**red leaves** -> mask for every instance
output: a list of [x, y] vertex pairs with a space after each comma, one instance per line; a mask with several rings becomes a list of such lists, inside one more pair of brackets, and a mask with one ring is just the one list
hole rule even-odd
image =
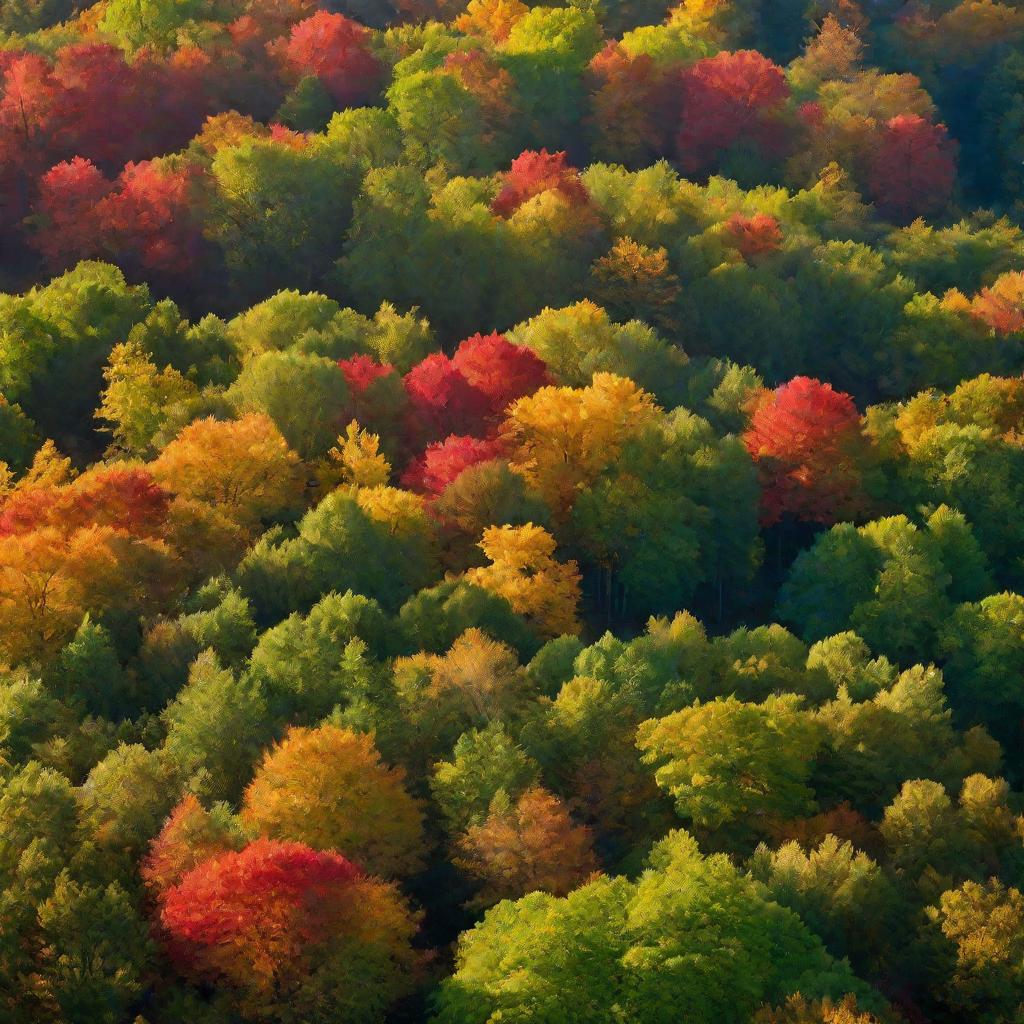
[[457, 432], [474, 432], [482, 426], [490, 411], [490, 403], [486, 394], [472, 385], [444, 353], [435, 353], [422, 361], [405, 375], [404, 384], [409, 400], [409, 432], [430, 441]]
[[363, 26], [339, 14], [320, 11], [294, 26], [288, 39], [280, 48], [285, 62], [295, 76], [314, 75], [322, 82], [340, 106], [353, 106], [370, 99], [379, 86], [383, 69], [368, 47], [369, 33]]
[[557, 191], [572, 206], [586, 205], [589, 201], [589, 195], [575, 168], [568, 165], [565, 152], [550, 153], [545, 149], [538, 151], [525, 151], [512, 162], [510, 170], [505, 174], [503, 187], [492, 204], [492, 211], [499, 216], [508, 217], [529, 199], [549, 190]]
[[103, 248], [99, 228], [97, 210], [102, 200], [111, 192], [113, 185], [92, 162], [80, 156], [50, 168], [40, 181], [40, 196], [37, 207], [42, 226], [33, 239], [33, 244], [51, 268], [58, 269], [101, 254]]
[[143, 57], [132, 63], [126, 62], [120, 50], [112, 46], [82, 43], [60, 48], [52, 62], [37, 54], [14, 55], [0, 62], [0, 171], [5, 165], [36, 166], [36, 173], [57, 162], [81, 155], [109, 171], [119, 169], [125, 162], [179, 149], [198, 130], [211, 105], [208, 95], [215, 81], [209, 60], [196, 49], [185, 49], [165, 64]]
[[[515, 345], [502, 335], [493, 333], [489, 335], [476, 334], [462, 342], [451, 359], [441, 352], [429, 356], [414, 367], [403, 380], [409, 403], [406, 420], [406, 432], [410, 446], [414, 448], [448, 437], [444, 444], [457, 440], [477, 443], [471, 435], [487, 434], [510, 403], [548, 383], [545, 363], [530, 348]], [[434, 486], [425, 480], [432, 473], [427, 462], [442, 456], [426, 453], [408, 470], [407, 479], [423, 491], [435, 491]], [[368, 374], [376, 372], [362, 362], [345, 373]], [[434, 479], [449, 476], [450, 470], [446, 470]]]
[[141, 865], [140, 874], [149, 888], [158, 898], [202, 862], [231, 850], [230, 837], [219, 831], [213, 818], [192, 793], [181, 800], [171, 813], [157, 837], [152, 841], [149, 853]]
[[798, 377], [765, 396], [754, 412], [744, 439], [748, 450], [759, 465], [762, 482], [762, 521], [769, 526], [787, 514], [806, 521], [830, 524], [853, 512], [859, 500], [860, 476], [856, 460], [861, 439], [859, 413], [850, 395], [832, 390], [831, 385], [806, 377]]
[[83, 259], [105, 255], [152, 273], [183, 275], [192, 269], [202, 250], [201, 234], [193, 214], [195, 188], [199, 172], [192, 168], [170, 169], [153, 160], [127, 165], [115, 184], [108, 181], [90, 161], [79, 158], [55, 166], [42, 177], [38, 205], [39, 227], [32, 242], [53, 269], [61, 269]]
[[514, 345], [504, 335], [493, 333], [488, 335], [475, 334], [462, 342], [452, 358], [452, 365], [475, 387], [486, 395], [495, 414], [502, 412], [512, 401], [532, 393], [542, 386], [550, 383], [545, 364], [529, 347]]
[[354, 865], [333, 851], [315, 851], [302, 844], [258, 839], [239, 852], [228, 852], [201, 863], [165, 894], [161, 910], [161, 922], [171, 938], [171, 954], [180, 963], [208, 976], [245, 977], [245, 971], [271, 976], [314, 943], [321, 942], [330, 936], [341, 896], [362, 874]]
[[771, 119], [789, 96], [789, 89], [781, 68], [755, 50], [722, 53], [701, 60], [681, 73], [679, 83], [681, 98], [681, 120], [677, 141], [680, 165], [687, 173], [701, 173], [710, 170], [721, 151], [740, 141], [752, 141], [767, 151], [778, 147], [780, 126]]
[[748, 259], [752, 257], [777, 250], [782, 243], [782, 234], [777, 218], [765, 213], [757, 213], [751, 218], [738, 213], [733, 215], [725, 225], [726, 236], [736, 247], [743, 256]]
[[349, 358], [338, 361], [350, 390], [354, 394], [360, 394], [365, 391], [376, 381], [396, 371], [390, 363], [380, 364], [370, 356], [359, 354]]
[[903, 114], [889, 120], [871, 157], [868, 175], [868, 184], [871, 197], [881, 212], [900, 222], [907, 222], [918, 216], [942, 209], [949, 201], [955, 178], [954, 144], [950, 140], [945, 126], [933, 124], [917, 114]]
[[155, 481], [147, 469], [123, 467], [99, 467], [64, 486], [18, 490], [0, 509], [0, 536], [22, 535], [47, 526], [55, 527], [67, 534], [84, 527], [103, 526], [138, 536], [152, 535], [163, 525], [166, 516], [170, 497]]
[[401, 480], [403, 487], [437, 497], [467, 469], [474, 465], [501, 457], [504, 453], [504, 446], [498, 440], [452, 435], [442, 441], [428, 446], [424, 453], [409, 466]]

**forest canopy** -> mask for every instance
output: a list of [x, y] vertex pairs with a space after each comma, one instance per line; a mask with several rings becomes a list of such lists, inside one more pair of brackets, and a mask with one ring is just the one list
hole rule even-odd
[[1021, 1024], [1024, 1004], [1024, 4], [1013, 0], [9, 0], [0, 3], [0, 1022], [38, 1024]]

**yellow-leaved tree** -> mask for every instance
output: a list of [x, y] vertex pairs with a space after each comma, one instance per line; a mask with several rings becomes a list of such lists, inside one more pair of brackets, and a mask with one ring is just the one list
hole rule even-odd
[[580, 575], [575, 561], [559, 562], [555, 557], [556, 541], [544, 528], [531, 523], [523, 526], [493, 526], [485, 530], [480, 546], [492, 564], [470, 570], [466, 575], [469, 581], [505, 598], [515, 612], [521, 615], [544, 635], [553, 637], [578, 633], [580, 629], [577, 610], [580, 594]]
[[504, 427], [504, 434], [512, 451], [511, 465], [546, 500], [557, 515], [564, 515], [571, 507], [579, 490], [591, 483], [616, 457], [625, 441], [641, 432], [657, 419], [659, 412], [653, 397], [627, 378], [604, 372], [594, 374], [590, 385], [583, 388], [545, 386], [530, 396], [519, 399], [509, 409]]
[[390, 477], [391, 467], [387, 459], [380, 451], [380, 436], [362, 428], [355, 419], [347, 425], [345, 436], [339, 436], [337, 446], [331, 449], [328, 455], [340, 471], [344, 482], [359, 487], [371, 488], [386, 485]]

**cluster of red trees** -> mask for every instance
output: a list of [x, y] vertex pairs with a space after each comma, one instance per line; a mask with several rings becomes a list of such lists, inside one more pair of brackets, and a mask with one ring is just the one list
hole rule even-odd
[[[0, 218], [10, 232], [25, 231], [51, 271], [71, 264], [75, 259], [103, 255], [137, 275], [154, 274], [180, 280], [186, 268], [200, 266], [201, 237], [218, 189], [205, 179], [209, 159], [198, 153], [153, 165], [153, 159], [185, 148], [210, 115], [231, 110], [269, 122], [292, 89], [294, 110], [324, 102], [335, 110], [377, 102], [388, 85], [388, 69], [369, 30], [347, 16], [296, 4], [260, 14], [247, 13], [217, 31], [207, 45], [184, 44], [166, 54], [144, 47], [130, 57], [110, 43], [91, 39], [59, 48], [53, 57], [12, 49], [0, 51]], [[830, 154], [845, 161], [851, 144], [861, 186], [884, 215], [900, 222], [946, 207], [955, 183], [954, 147], [945, 128], [912, 108], [880, 122], [863, 118], [853, 135], [817, 100], [798, 102], [783, 68], [754, 49], [725, 50], [696, 60], [659, 60], [610, 40], [588, 63], [589, 114], [582, 111], [596, 157], [638, 165], [660, 156], [672, 157], [686, 175], [702, 176], [719, 171], [749, 176], [752, 162], [778, 176], [784, 164], [805, 153]], [[480, 109], [481, 143], [502, 152], [518, 116], [522, 84], [482, 46], [448, 54], [438, 74], [454, 75]], [[496, 216], [507, 217], [533, 195], [553, 190], [571, 205], [586, 205], [586, 190], [563, 155], [541, 149], [523, 151], [503, 177], [491, 206]], [[303, 145], [302, 136], [274, 129], [281, 146]]]

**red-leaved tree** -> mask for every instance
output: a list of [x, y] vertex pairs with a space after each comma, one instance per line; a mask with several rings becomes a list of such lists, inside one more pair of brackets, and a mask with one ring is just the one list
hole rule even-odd
[[549, 153], [545, 148], [538, 151], [525, 151], [512, 162], [510, 169], [503, 177], [503, 183], [498, 195], [492, 203], [492, 211], [499, 216], [508, 217], [529, 199], [549, 190], [557, 191], [573, 206], [589, 203], [589, 194], [580, 177], [577, 169], [568, 164], [565, 152]]
[[512, 402], [550, 383], [545, 363], [529, 347], [512, 344], [503, 334], [492, 333], [488, 335], [476, 334], [464, 340], [453, 355], [452, 364], [473, 386], [487, 396], [493, 414], [500, 414]]
[[146, 468], [100, 465], [67, 484], [19, 489], [0, 507], [0, 537], [21, 535], [50, 526], [68, 535], [79, 529], [105, 527], [135, 536], [154, 536], [164, 528], [170, 500], [170, 494], [159, 486]]
[[787, 516], [809, 522], [829, 524], [856, 514], [862, 504], [860, 463], [864, 444], [860, 429], [860, 415], [851, 397], [813, 378], [797, 377], [772, 392], [766, 392], [755, 409], [743, 441], [759, 468], [762, 485], [762, 521], [768, 526]]
[[222, 977], [244, 983], [247, 970], [268, 981], [307, 953], [309, 946], [326, 940], [338, 926], [337, 915], [346, 908], [345, 893], [360, 874], [359, 869], [334, 851], [315, 851], [301, 844], [256, 840], [240, 852], [228, 852], [202, 862], [165, 894], [161, 909], [161, 922], [170, 937], [172, 957], [181, 965], [213, 980]]
[[782, 233], [779, 223], [775, 217], [762, 212], [750, 217], [736, 213], [725, 224], [725, 234], [727, 238], [746, 259], [779, 249], [782, 241]]
[[194, 271], [202, 258], [203, 246], [198, 210], [201, 172], [192, 166], [173, 167], [158, 160], [127, 164], [115, 183], [108, 181], [92, 162], [79, 157], [51, 168], [40, 180], [33, 243], [53, 270], [63, 269], [82, 259], [100, 257], [112, 260], [130, 272], [181, 277]]
[[504, 453], [504, 447], [499, 440], [452, 435], [442, 441], [429, 445], [422, 455], [412, 462], [401, 478], [402, 485], [407, 488], [437, 497], [467, 469], [474, 465], [501, 457]]
[[765, 152], [778, 151], [783, 130], [776, 116], [789, 96], [789, 88], [781, 68], [755, 50], [721, 53], [701, 60], [681, 73], [679, 80], [680, 100], [680, 124], [676, 139], [680, 166], [688, 173], [704, 173], [713, 168], [722, 152], [738, 142], [753, 144]]
[[375, 985], [374, 996], [384, 1003], [404, 993], [414, 958], [409, 943], [416, 925], [395, 886], [365, 876], [357, 867], [335, 851], [316, 851], [300, 843], [257, 839], [239, 852], [229, 851], [200, 863], [164, 894], [160, 904], [160, 921], [171, 958], [183, 971], [201, 980], [227, 985], [236, 995], [244, 1011], [266, 1011], [268, 1002], [279, 1000], [303, 1016], [333, 993]]
[[491, 402], [484, 392], [470, 383], [445, 353], [434, 353], [427, 357], [409, 371], [403, 379], [409, 402], [407, 418], [407, 434], [411, 445], [422, 445], [454, 433], [479, 433], [491, 411]]
[[887, 123], [870, 158], [868, 177], [868, 187], [871, 198], [880, 211], [900, 223], [908, 222], [917, 217], [944, 209], [949, 202], [955, 179], [955, 148], [944, 125], [937, 125], [916, 114], [905, 114], [893, 118]]
[[380, 85], [383, 68], [369, 48], [369, 32], [364, 26], [339, 14], [319, 11], [294, 26], [288, 38], [279, 46], [284, 62], [291, 74], [296, 77], [312, 75], [318, 78], [340, 106], [351, 106], [370, 100]]

